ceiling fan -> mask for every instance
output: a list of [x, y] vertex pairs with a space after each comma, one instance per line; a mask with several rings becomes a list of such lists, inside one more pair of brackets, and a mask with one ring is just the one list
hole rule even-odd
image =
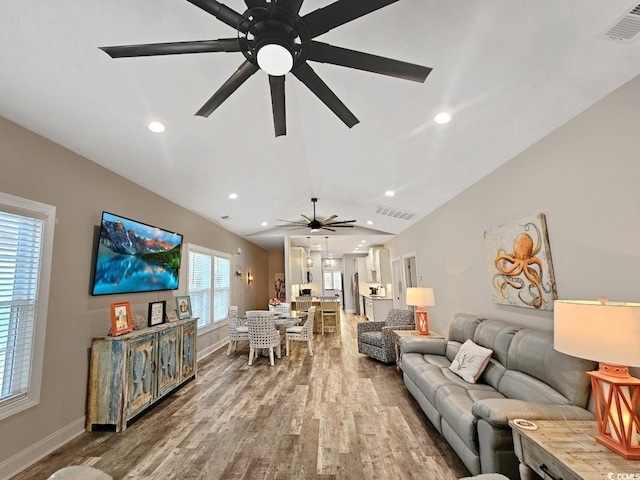
[[310, 228], [312, 233], [318, 232], [322, 229], [336, 232], [335, 228], [353, 228], [354, 225], [348, 225], [351, 223], [355, 223], [357, 220], [333, 221], [338, 215], [333, 215], [322, 220], [318, 220], [316, 217], [316, 207], [317, 198], [311, 198], [313, 205], [313, 219], [310, 219], [308, 216], [301, 214], [305, 221], [293, 221], [277, 219], [278, 221], [287, 222], [287, 225], [276, 225], [276, 227], [289, 226], [295, 225], [296, 227], [289, 230], [295, 230], [305, 228]]
[[310, 66], [307, 61], [327, 63], [424, 83], [432, 68], [334, 46], [313, 39], [335, 28], [393, 3], [399, 0], [341, 0], [302, 16], [298, 15], [304, 0], [245, 0], [247, 10], [242, 14], [214, 0], [186, 0], [238, 31], [236, 37], [211, 40], [99, 47], [113, 58], [216, 52], [241, 52], [246, 60], [197, 112], [198, 116], [208, 117], [213, 112], [250, 77], [260, 69], [269, 75], [275, 136], [286, 135], [285, 86], [285, 75], [290, 72], [304, 84], [350, 128], [360, 122], [355, 116], [320, 78]]

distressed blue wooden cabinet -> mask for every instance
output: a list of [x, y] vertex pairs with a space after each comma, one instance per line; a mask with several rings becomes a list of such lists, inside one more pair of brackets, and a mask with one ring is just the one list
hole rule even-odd
[[118, 337], [104, 336], [92, 340], [86, 427], [89, 432], [98, 426], [113, 426], [118, 433], [125, 429], [128, 421], [196, 375], [197, 367], [197, 319], [193, 318], [164, 324], [136, 331]]

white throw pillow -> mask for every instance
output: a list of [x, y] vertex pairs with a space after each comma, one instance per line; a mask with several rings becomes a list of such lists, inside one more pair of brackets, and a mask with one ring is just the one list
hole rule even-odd
[[476, 344], [471, 340], [467, 340], [461, 347], [449, 368], [454, 373], [458, 375], [464, 380], [469, 383], [475, 383], [486, 367], [493, 352], [492, 350], [480, 346]]

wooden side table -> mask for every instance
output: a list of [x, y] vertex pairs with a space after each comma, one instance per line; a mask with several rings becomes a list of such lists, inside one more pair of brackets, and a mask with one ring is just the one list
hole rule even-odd
[[400, 338], [407, 337], [417, 337], [423, 339], [443, 339], [444, 337], [436, 332], [432, 331], [427, 335], [422, 335], [418, 334], [416, 330], [403, 330], [401, 329], [397, 330], [392, 330], [395, 335], [396, 368], [399, 372], [402, 368], [400, 353], [400, 347], [398, 342]]
[[520, 462], [520, 480], [532, 480], [536, 477], [533, 471], [545, 479], [580, 480], [611, 480], [640, 478], [640, 462], [626, 460], [612, 451], [596, 442], [597, 430], [597, 421], [565, 421], [531, 420], [539, 427], [535, 431], [525, 430], [509, 422], [512, 429], [515, 453]]

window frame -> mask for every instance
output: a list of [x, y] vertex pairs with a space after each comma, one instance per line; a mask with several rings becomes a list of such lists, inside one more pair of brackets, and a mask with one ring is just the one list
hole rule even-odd
[[39, 404], [40, 398], [44, 360], [45, 343], [53, 251], [54, 231], [56, 220], [56, 207], [35, 201], [0, 192], [0, 210], [9, 213], [26, 217], [37, 218], [43, 221], [41, 244], [41, 252], [39, 260], [39, 274], [37, 282], [32, 345], [29, 380], [27, 393], [0, 401], [0, 421]]
[[[231, 304], [232, 290], [232, 283], [231, 264], [232, 256], [227, 253], [190, 243], [188, 243], [186, 248], [187, 254], [187, 274], [186, 278], [187, 288], [187, 295], [190, 295], [190, 281], [189, 281], [191, 269], [190, 255], [192, 251], [199, 254], [209, 256], [212, 262], [211, 269], [211, 296], [210, 301], [211, 309], [209, 313], [212, 322], [202, 327], [198, 327], [198, 336], [222, 328], [228, 324], [228, 315], [223, 319], [216, 322], [214, 317], [215, 305], [215, 272], [216, 274], [215, 261], [216, 257], [224, 259], [229, 262], [229, 288], [228, 297], [229, 305]], [[193, 307], [193, 298], [192, 300], [192, 309]]]

